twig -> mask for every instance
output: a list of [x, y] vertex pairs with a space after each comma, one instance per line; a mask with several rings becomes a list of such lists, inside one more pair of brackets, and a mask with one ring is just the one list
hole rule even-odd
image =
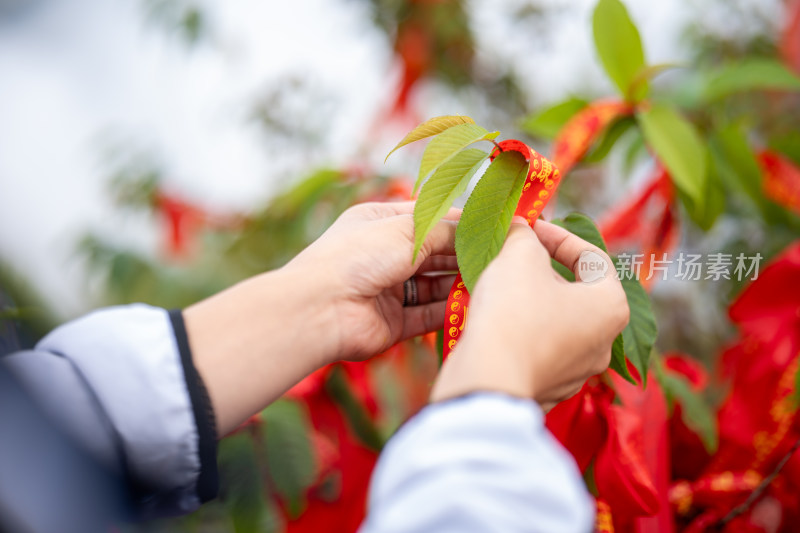
[[718, 524], [720, 530], [733, 519], [747, 511], [761, 496], [766, 489], [775, 479], [792, 456], [800, 447], [800, 439], [798, 439], [789, 451], [779, 462], [771, 473], [763, 479], [744, 502], [731, 510], [727, 515], [722, 518]]

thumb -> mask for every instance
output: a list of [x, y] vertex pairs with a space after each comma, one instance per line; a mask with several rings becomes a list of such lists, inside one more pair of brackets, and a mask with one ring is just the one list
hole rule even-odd
[[524, 218], [515, 216], [512, 220], [511, 226], [505, 242], [499, 254], [499, 258], [506, 260], [519, 261], [521, 265], [545, 265], [550, 266], [549, 255], [546, 249], [539, 240], [539, 238]]

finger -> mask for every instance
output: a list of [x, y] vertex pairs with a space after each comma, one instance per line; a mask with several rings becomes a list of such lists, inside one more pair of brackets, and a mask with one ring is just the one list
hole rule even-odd
[[427, 236], [422, 246], [417, 259], [417, 264], [422, 264], [427, 258], [438, 255], [455, 255], [455, 235], [457, 222], [453, 220], [446, 220], [442, 219], [436, 224]]
[[450, 289], [456, 277], [455, 275], [444, 275], [442, 276], [415, 276], [418, 298], [417, 305], [423, 305], [434, 302], [448, 299]]
[[522, 252], [528, 255], [527, 260], [547, 262], [549, 266], [549, 257], [547, 252], [539, 241], [537, 236], [524, 219], [520, 217], [514, 217], [507, 237], [503, 247], [500, 253], [500, 257], [507, 256], [511, 254]]
[[418, 274], [434, 272], [454, 272], [458, 270], [457, 259], [455, 255], [436, 255], [429, 257], [421, 264], [416, 273]]
[[538, 240], [535, 234], [527, 224], [521, 222], [521, 217], [514, 216], [506, 240], [506, 245], [517, 246], [521, 245], [524, 246], [529, 246], [531, 240]]
[[444, 216], [443, 219], [448, 220], [456, 220], [456, 221], [460, 219], [462, 213], [462, 209], [453, 207], [452, 206]]
[[413, 214], [414, 207], [416, 202], [412, 200], [407, 201], [395, 202], [373, 202], [369, 204], [361, 204], [367, 206], [368, 206], [378, 211], [386, 216], [409, 214]]
[[582, 280], [580, 265], [582, 257], [584, 261], [595, 261], [604, 262], [606, 265], [601, 265], [606, 275], [595, 279], [615, 279], [614, 275], [607, 275], [615, 272], [613, 264], [608, 256], [603, 250], [561, 227], [541, 220], [537, 220], [533, 229], [541, 243], [549, 253], [551, 257], [572, 271], [578, 280]]
[[428, 333], [442, 328], [445, 316], [446, 304], [446, 300], [441, 300], [424, 305], [403, 308], [403, 330], [401, 334], [401, 340], [403, 340]]
[[[413, 214], [417, 200], [410, 200], [408, 201], [380, 202], [369, 202], [356, 206], [365, 209], [371, 209], [381, 215], [386, 216]], [[462, 209], [451, 207], [442, 219], [449, 220], [459, 220], [461, 215]]]

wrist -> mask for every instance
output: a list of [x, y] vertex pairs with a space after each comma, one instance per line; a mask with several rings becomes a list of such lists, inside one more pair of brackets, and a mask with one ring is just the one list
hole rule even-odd
[[329, 280], [323, 266], [312, 270], [306, 268], [295, 266], [290, 263], [278, 270], [265, 274], [270, 277], [269, 284], [276, 298], [276, 307], [282, 315], [278, 318], [286, 328], [296, 332], [294, 342], [297, 349], [292, 351], [298, 356], [307, 356], [312, 365], [319, 368], [338, 360], [341, 343], [341, 335], [336, 314], [337, 302], [341, 297], [335, 292], [335, 284]]
[[440, 401], [477, 392], [495, 392], [522, 398], [535, 399], [536, 389], [533, 377], [532, 362], [530, 357], [519, 357], [497, 345], [487, 346], [466, 334], [443, 366], [431, 394], [431, 401]]
[[328, 362], [332, 341], [329, 315], [325, 311], [325, 293], [318, 288], [320, 282], [313, 277], [282, 269], [253, 277], [184, 310], [184, 319], [195, 365], [207, 387], [217, 418], [220, 434], [226, 434], [248, 417], [262, 409], [303, 378]]

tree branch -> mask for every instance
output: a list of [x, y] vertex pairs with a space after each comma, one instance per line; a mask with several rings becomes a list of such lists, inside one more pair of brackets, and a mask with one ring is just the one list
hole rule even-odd
[[762, 495], [766, 489], [775, 479], [792, 456], [800, 447], [800, 439], [798, 439], [789, 451], [778, 463], [772, 472], [768, 476], [764, 478], [743, 503], [734, 508], [726, 515], [722, 518], [718, 524], [718, 529], [721, 529], [736, 517], [746, 512]]

